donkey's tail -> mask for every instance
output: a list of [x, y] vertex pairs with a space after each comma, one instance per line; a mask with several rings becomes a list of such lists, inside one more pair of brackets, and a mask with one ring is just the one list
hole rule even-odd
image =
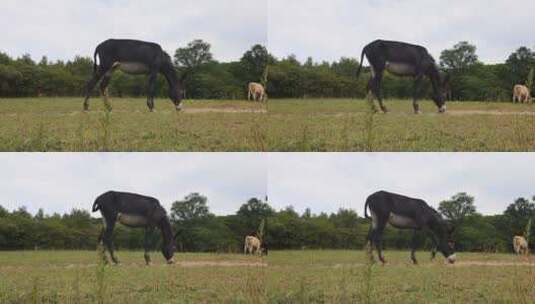
[[358, 79], [360, 75], [361, 69], [363, 65], [363, 62], [366, 48], [363, 48], [362, 53], [361, 51], [361, 56], [358, 71], [357, 69], [356, 78]]
[[364, 210], [364, 212], [365, 218], [369, 219], [370, 218], [368, 214], [367, 215], [367, 211], [369, 203], [369, 199], [368, 197], [365, 203]]
[[94, 75], [97, 71], [98, 66], [97, 62], [98, 48], [98, 46], [95, 50], [93, 58], [94, 59], [93, 70]]
[[99, 201], [98, 198], [97, 198], [94, 203], [92, 207], [92, 212], [95, 212], [99, 210], [100, 208], [100, 206], [98, 202]]

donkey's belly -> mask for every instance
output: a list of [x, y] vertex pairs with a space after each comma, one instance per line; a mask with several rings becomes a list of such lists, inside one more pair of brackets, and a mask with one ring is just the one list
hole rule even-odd
[[123, 72], [129, 74], [148, 74], [150, 70], [148, 66], [144, 64], [140, 63], [130, 62], [116, 62], [113, 66], [117, 68]]
[[121, 213], [120, 212], [117, 216], [117, 221], [126, 226], [135, 227], [146, 226], [148, 223], [147, 218], [143, 216], [137, 215], [132, 215]]
[[386, 63], [385, 67], [387, 71], [395, 75], [400, 76], [413, 76], [416, 74], [416, 70], [414, 66], [409, 64], [404, 63], [390, 62], [386, 62]]
[[388, 221], [391, 225], [397, 228], [404, 229], [416, 229], [419, 227], [418, 226], [414, 220], [408, 217], [403, 216], [392, 213], [390, 213]]

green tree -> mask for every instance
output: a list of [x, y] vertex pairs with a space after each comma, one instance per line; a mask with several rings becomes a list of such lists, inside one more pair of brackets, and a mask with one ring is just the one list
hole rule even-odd
[[198, 39], [189, 43], [186, 47], [177, 49], [174, 56], [175, 60], [175, 64], [178, 68], [182, 75], [185, 94], [190, 98], [195, 97], [202, 97], [198, 95], [199, 87], [199, 73], [202, 67], [214, 61], [212, 53], [210, 51], [210, 44], [200, 39]]
[[474, 197], [469, 195], [464, 192], [460, 192], [451, 197], [451, 199], [440, 202], [439, 206], [438, 211], [442, 214], [447, 218], [454, 221], [460, 221], [469, 216], [472, 216], [476, 214], [476, 208], [474, 204]]
[[440, 57], [440, 64], [441, 66], [451, 70], [463, 70], [468, 68], [477, 63], [478, 63], [478, 57], [476, 54], [476, 46], [466, 41], [462, 41], [454, 45], [452, 49], [447, 49], [442, 51]]
[[213, 61], [213, 56], [209, 49], [211, 48], [210, 44], [200, 39], [198, 39], [189, 43], [186, 47], [182, 48], [178, 48], [175, 53], [175, 64], [180, 68], [184, 68], [187, 70], [195, 70], [204, 64], [208, 63]]
[[509, 71], [509, 80], [511, 81], [510, 86], [511, 87], [515, 84], [524, 84], [528, 76], [528, 74], [531, 68], [535, 67], [535, 52], [528, 48], [523, 45], [510, 55], [506, 61], [506, 65]]
[[531, 92], [534, 88], [535, 72], [535, 67], [532, 67], [529, 72], [528, 75], [526, 82], [526, 85]]
[[245, 234], [251, 233], [253, 231], [257, 231], [262, 220], [264, 220], [272, 215], [274, 211], [267, 203], [257, 198], [251, 198], [244, 204], [240, 207], [236, 215], [244, 222], [245, 226], [248, 231], [244, 231]]
[[12, 61], [11, 57], [7, 54], [2, 52], [0, 52], [0, 65], [6, 65], [11, 63]]
[[16, 67], [9, 65], [0, 64], [0, 96], [17, 96], [17, 91], [23, 79], [22, 73], [16, 69]]
[[535, 215], [535, 204], [527, 199], [525, 198], [517, 198], [514, 203], [510, 204], [505, 211], [504, 214], [513, 218], [518, 219], [524, 218], [528, 218]]
[[358, 69], [359, 63], [357, 59], [353, 58], [342, 57], [338, 62], [334, 62], [332, 65], [332, 69], [337, 75], [350, 78], [355, 78], [357, 69]]
[[525, 198], [520, 197], [516, 199], [513, 203], [508, 206], [504, 213], [508, 220], [510, 224], [511, 234], [523, 235], [526, 226], [528, 222], [531, 218], [535, 218], [535, 203]]
[[172, 204], [171, 211], [171, 217], [173, 221], [178, 222], [185, 222], [204, 218], [211, 215], [211, 214], [207, 205], [207, 197], [202, 195], [198, 193], [191, 193], [182, 200], [180, 201], [176, 201]]
[[250, 50], [246, 51], [240, 60], [241, 65], [246, 76], [248, 81], [260, 82], [265, 85], [265, 79], [263, 79], [264, 73], [266, 69], [270, 56], [267, 50], [264, 46], [258, 44], [253, 46]]
[[354, 210], [350, 209], [348, 209], [340, 208], [336, 214], [332, 214], [329, 219], [333, 222], [336, 227], [343, 228], [356, 228], [358, 224], [359, 219], [358, 215]]

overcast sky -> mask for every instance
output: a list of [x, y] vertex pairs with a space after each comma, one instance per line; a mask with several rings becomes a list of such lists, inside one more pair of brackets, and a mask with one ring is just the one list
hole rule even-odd
[[55, 212], [64, 213], [76, 208], [89, 210], [98, 195], [109, 190], [129, 191], [156, 197], [168, 210], [172, 202], [183, 198], [191, 192], [198, 192], [208, 197], [210, 210], [217, 214], [226, 214], [235, 213], [242, 204], [252, 197], [265, 198], [266, 192], [266, 170], [267, 160], [265, 155], [257, 153], [89, 153], [0, 153], [0, 205], [10, 210], [25, 206], [33, 214], [41, 207], [48, 214]]
[[475, 204], [479, 212], [486, 214], [495, 214], [502, 213], [510, 203], [519, 197], [531, 198], [535, 193], [535, 154], [507, 153], [381, 153], [374, 154], [359, 153], [273, 153], [268, 155], [269, 163], [268, 190], [270, 203], [278, 210], [292, 204], [300, 214], [309, 206], [313, 213], [328, 212], [335, 212], [341, 207], [354, 209], [362, 217], [364, 203], [368, 195], [379, 190], [385, 190], [423, 199], [433, 206], [438, 207], [439, 202], [449, 198], [459, 192], [466, 192], [475, 197]]
[[236, 60], [253, 45], [259, 43], [267, 45], [271, 52], [279, 58], [294, 53], [301, 61], [311, 55], [316, 61], [327, 60], [336, 60], [343, 56], [359, 57], [362, 46], [378, 38], [405, 41], [425, 45], [437, 59], [443, 49], [450, 48], [459, 41], [466, 40], [476, 45], [481, 60], [488, 63], [503, 62], [509, 54], [521, 46], [535, 47], [533, 28], [535, 1], [529, 0], [452, 0], [448, 1], [438, 0], [244, 0], [153, 0], [149, 1], [133, 0], [96, 0], [92, 1], [76, 0], [2, 0], [2, 16], [0, 26], [3, 30], [0, 50], [16, 57], [28, 52], [36, 61], [45, 54], [51, 59], [71, 59], [76, 55], [90, 56], [98, 43], [108, 38], [133, 38], [158, 42], [170, 53], [194, 39], [200, 38], [211, 43], [215, 59], [222, 61]]
[[360, 57], [361, 49], [368, 43], [378, 38], [403, 41], [425, 45], [437, 60], [442, 50], [451, 47], [459, 41], [466, 40], [478, 46], [477, 53], [483, 62], [502, 62], [515, 50], [520, 46], [535, 47], [534, 24], [535, 0], [448, 0], [329, 0], [269, 0], [269, 33], [268, 38], [270, 50], [278, 57], [294, 53], [301, 61], [310, 55], [316, 60], [336, 60], [342, 56], [351, 57]]
[[41, 153], [0, 153], [0, 204], [10, 210], [25, 206], [33, 213], [42, 207], [46, 212], [68, 212], [73, 208], [89, 209], [96, 197], [107, 190], [129, 191], [154, 196], [168, 209], [174, 200], [180, 199], [192, 192], [200, 192], [208, 197], [210, 210], [217, 214], [232, 214], [251, 197], [264, 198], [267, 192], [270, 204], [278, 210], [291, 205], [301, 213], [309, 206], [313, 213], [335, 212], [340, 208], [352, 208], [361, 215], [366, 197], [375, 191], [385, 190], [423, 199], [433, 206], [459, 192], [466, 192], [474, 196], [477, 210], [485, 214], [502, 213], [509, 204], [519, 197], [531, 198], [535, 193], [535, 154], [511, 153], [277, 153]]
[[72, 59], [76, 55], [91, 56], [97, 44], [108, 38], [130, 38], [158, 42], [171, 54], [179, 47], [185, 46], [188, 42], [199, 38], [211, 43], [214, 56], [217, 60], [224, 61], [239, 59], [243, 53], [255, 44], [267, 44], [267, 0], [153, 0], [149, 1], [133, 0], [23, 0], [2, 0], [0, 24], [1, 32], [0, 51], [6, 52], [12, 56], [19, 56], [27, 52], [37, 61], [45, 54], [50, 59]]

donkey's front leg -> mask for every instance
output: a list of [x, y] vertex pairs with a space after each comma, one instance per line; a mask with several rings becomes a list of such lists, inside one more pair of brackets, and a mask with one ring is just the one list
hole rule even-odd
[[149, 77], [148, 90], [147, 105], [150, 111], [150, 112], [154, 112], [154, 99], [156, 87], [157, 73], [158, 72], [151, 72], [150, 76]]
[[151, 228], [147, 228], [145, 229], [144, 242], [144, 255], [145, 261], [147, 266], [150, 266], [152, 264], [151, 259], [149, 254], [150, 248], [150, 235], [152, 231], [152, 229]]

